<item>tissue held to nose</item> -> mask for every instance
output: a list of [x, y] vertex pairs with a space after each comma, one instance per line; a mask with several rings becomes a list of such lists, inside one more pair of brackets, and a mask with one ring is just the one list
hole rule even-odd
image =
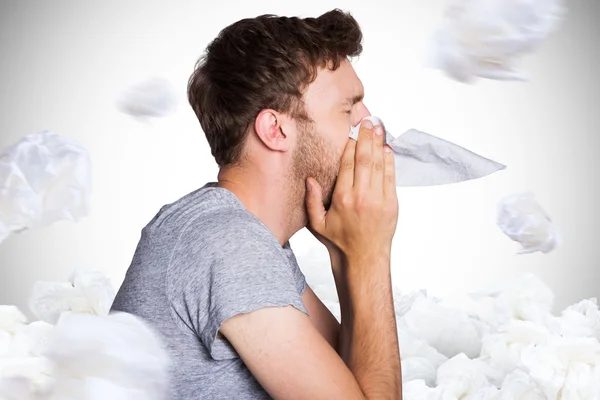
[[[400, 187], [407, 186], [430, 186], [461, 182], [486, 176], [492, 173], [506, 168], [506, 166], [476, 154], [455, 144], [417, 130], [411, 129], [396, 138], [385, 130], [385, 141], [393, 150], [395, 159], [396, 179], [396, 186]], [[360, 122], [357, 126], [351, 127], [349, 137], [357, 141], [360, 127]], [[374, 116], [370, 116], [363, 119], [368, 119], [375, 125], [384, 125], [380, 118]]]

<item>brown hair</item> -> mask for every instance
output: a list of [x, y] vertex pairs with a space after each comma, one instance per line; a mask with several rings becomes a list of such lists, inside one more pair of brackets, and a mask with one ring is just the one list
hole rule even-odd
[[269, 108], [289, 115], [302, 121], [310, 121], [304, 110], [302, 99], [303, 90], [315, 79], [319, 68], [337, 69], [342, 60], [360, 55], [362, 51], [362, 35], [359, 25], [351, 15], [336, 9], [315, 18], [282, 17], [267, 15], [241, 20], [223, 29], [211, 43], [197, 63], [188, 83], [188, 99], [205, 133], [213, 156], [220, 167], [239, 162], [248, 130], [261, 110]]

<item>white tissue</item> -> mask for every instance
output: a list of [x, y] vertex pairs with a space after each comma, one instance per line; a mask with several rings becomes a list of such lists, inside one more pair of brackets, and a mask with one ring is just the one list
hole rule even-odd
[[398, 328], [406, 327], [407, 331], [413, 336], [422, 340], [446, 357], [453, 357], [463, 352], [470, 357], [475, 357], [479, 354], [481, 347], [481, 338], [485, 330], [484, 324], [468, 316], [464, 311], [442, 305], [432, 298], [416, 298], [410, 309], [398, 322]]
[[176, 109], [178, 101], [176, 92], [173, 86], [168, 80], [160, 78], [152, 78], [136, 84], [127, 89], [116, 101], [117, 108], [122, 112], [140, 120], [144, 120], [148, 118], [156, 118], [163, 117], [171, 113]]
[[89, 214], [91, 189], [91, 164], [88, 152], [77, 143], [49, 131], [28, 135], [15, 144], [3, 150], [0, 156], [0, 242], [11, 233], [48, 226], [57, 221], [67, 219], [76, 221]]
[[486, 376], [486, 366], [484, 362], [475, 359], [471, 359], [464, 354], [460, 353], [449, 360], [439, 367], [437, 374], [437, 385], [443, 387], [445, 395], [454, 398], [460, 399], [475, 395], [479, 391], [484, 388], [490, 387]]
[[545, 327], [529, 321], [522, 321], [513, 319], [503, 326], [499, 328], [498, 332], [487, 335], [483, 338], [480, 358], [489, 365], [488, 376], [489, 381], [499, 387], [509, 374], [513, 372], [520, 365], [521, 353], [524, 349], [531, 345], [547, 343], [551, 336], [550, 332]]
[[[466, 149], [447, 141], [417, 130], [412, 129], [395, 138], [386, 130], [385, 135], [386, 142], [394, 151], [396, 175], [396, 186], [400, 187], [411, 186], [430, 186], [461, 182], [482, 177], [506, 168], [506, 166], [478, 155]], [[350, 138], [357, 140], [360, 123], [350, 129]], [[363, 119], [371, 120], [374, 125], [383, 125], [380, 119], [372, 115]]]
[[99, 273], [76, 270], [68, 283], [63, 286], [58, 283], [46, 283], [58, 291], [36, 298], [30, 302], [36, 304], [44, 317], [51, 320], [57, 319], [56, 326], [39, 320], [27, 325], [24, 315], [14, 306], [0, 306], [0, 400], [102, 400], [106, 399], [141, 400], [165, 400], [168, 382], [168, 357], [158, 335], [140, 318], [127, 313], [107, 313], [112, 302], [113, 292], [107, 279]]
[[499, 201], [498, 208], [497, 224], [509, 238], [520, 243], [522, 247], [518, 252], [520, 254], [525, 254], [539, 251], [543, 253], [547, 253], [551, 251], [561, 244], [562, 238], [560, 233], [553, 223], [550, 217], [540, 205], [535, 200], [534, 195], [530, 192], [507, 196]]
[[[54, 394], [56, 398], [92, 399], [111, 398], [155, 400], [164, 398], [167, 388], [168, 378], [167, 373], [168, 361], [166, 352], [156, 335], [145, 322], [129, 313], [113, 313], [103, 317], [92, 315], [67, 312], [62, 314], [55, 328], [45, 354], [56, 366], [55, 376], [59, 382]], [[110, 393], [118, 397], [101, 397]]]
[[27, 322], [27, 318], [25, 316], [16, 306], [8, 305], [0, 305], [0, 332], [5, 332], [9, 334], [14, 334], [21, 326]]
[[521, 369], [516, 369], [508, 375], [501, 385], [501, 388], [499, 400], [509, 400], [513, 399], [517, 400], [521, 399], [526, 400], [547, 400], [540, 386], [532, 380], [531, 376]]
[[403, 381], [403, 394], [402, 398], [405, 400], [439, 400], [443, 399], [442, 394], [442, 388], [433, 388], [427, 385], [424, 380], [415, 379], [417, 380]]
[[548, 323], [554, 300], [554, 295], [550, 288], [534, 275], [529, 273], [522, 276], [509, 283], [498, 284], [492, 288], [468, 294], [474, 299], [478, 301], [481, 307], [476, 307], [472, 311], [479, 319], [496, 328], [506, 324], [513, 319], [531, 321], [544, 326]]
[[30, 309], [36, 317], [43, 321], [54, 324], [57, 322], [62, 312], [69, 311], [104, 316], [108, 314], [115, 296], [115, 292], [109, 280], [103, 275], [96, 271], [88, 271], [79, 269], [74, 271], [69, 282], [49, 282], [39, 281], [35, 283], [29, 302]]
[[477, 77], [499, 80], [525, 80], [523, 74], [518, 71], [517, 64], [521, 57], [534, 51], [547, 36], [556, 29], [566, 12], [563, 0], [451, 0], [443, 20], [436, 32], [432, 43], [429, 63], [431, 67], [445, 71], [450, 76], [459, 82], [471, 82]]
[[596, 297], [590, 299], [586, 299], [566, 308], [556, 320], [560, 335], [567, 337], [590, 337], [600, 339], [600, 310], [598, 306]]
[[399, 323], [398, 332], [398, 339], [401, 357], [403, 381], [408, 381], [418, 379], [422, 379], [428, 386], [434, 386], [437, 378], [437, 368], [449, 359], [441, 354], [434, 348], [426, 343], [425, 341], [412, 335], [405, 326]]
[[[528, 347], [523, 350], [521, 357], [521, 368], [529, 374], [532, 380], [540, 386], [547, 398], [557, 398], [558, 393], [562, 392], [561, 399], [578, 399], [582, 398], [597, 399], [600, 395], [600, 344], [597, 339], [589, 338], [565, 338], [554, 335], [548, 343]], [[582, 397], [574, 395], [578, 392], [588, 394]]]

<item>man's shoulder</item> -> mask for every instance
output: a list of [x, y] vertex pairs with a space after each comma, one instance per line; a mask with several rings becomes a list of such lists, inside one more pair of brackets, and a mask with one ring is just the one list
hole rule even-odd
[[243, 256], [249, 252], [261, 251], [266, 252], [274, 252], [278, 250], [279, 244], [271, 232], [260, 219], [245, 209], [237, 199], [233, 199], [231, 194], [220, 191], [207, 191], [202, 195], [203, 199], [196, 198], [194, 202], [178, 208], [176, 222], [174, 220], [168, 230], [173, 229], [177, 236], [177, 252], [184, 257], [202, 255], [203, 259], [212, 256], [219, 258], [235, 257], [236, 255]]
[[169, 236], [178, 235], [195, 236], [202, 235], [206, 241], [216, 239], [220, 236], [238, 232], [242, 233], [251, 230], [260, 230], [260, 221], [250, 214], [236, 197], [231, 193], [224, 189], [208, 184], [203, 187], [192, 192], [167, 205], [163, 206], [146, 227], [151, 229], [157, 234], [163, 234]]
[[267, 228], [255, 217], [247, 211], [238, 209], [213, 209], [196, 215], [186, 226], [183, 233], [197, 240], [208, 243], [213, 242], [233, 241], [240, 240], [271, 243], [274, 239]]

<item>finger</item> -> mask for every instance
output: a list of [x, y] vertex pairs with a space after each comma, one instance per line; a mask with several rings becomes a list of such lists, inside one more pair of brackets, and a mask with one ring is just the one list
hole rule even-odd
[[372, 147], [373, 140], [372, 121], [366, 120], [362, 122], [358, 135], [358, 140], [355, 151], [354, 182], [353, 187], [360, 191], [367, 190], [369, 187], [372, 165]]
[[382, 193], [383, 188], [384, 168], [384, 130], [382, 126], [376, 126], [374, 130], [372, 152], [372, 166], [370, 180], [370, 187], [376, 193]]
[[346, 144], [341, 160], [339, 173], [338, 174], [334, 191], [345, 190], [349, 190], [352, 188], [354, 179], [354, 163], [355, 151], [357, 142], [354, 140], [349, 138]]
[[324, 207], [322, 195], [322, 190], [319, 183], [313, 178], [308, 177], [306, 181], [306, 205], [309, 223], [310, 227], [316, 232], [319, 233], [323, 232], [325, 221], [326, 212]]
[[384, 165], [383, 190], [385, 196], [391, 196], [389, 195], [397, 196], [396, 187], [396, 180], [395, 161], [394, 154], [392, 150], [389, 145], [384, 145], [384, 153], [383, 151]]

